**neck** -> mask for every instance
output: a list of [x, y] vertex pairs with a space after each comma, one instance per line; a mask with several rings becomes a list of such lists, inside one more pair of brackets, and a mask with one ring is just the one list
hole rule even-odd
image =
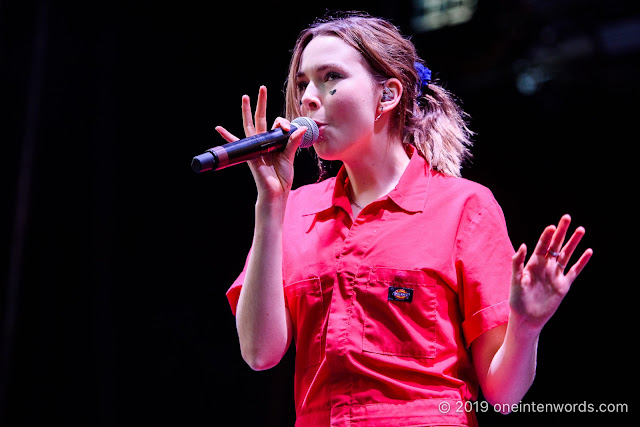
[[370, 156], [362, 156], [357, 159], [343, 163], [348, 174], [350, 183], [351, 200], [358, 205], [363, 207], [377, 199], [389, 193], [397, 185], [409, 162], [409, 158], [403, 146], [398, 140], [385, 146], [385, 149], [378, 151], [372, 151]]

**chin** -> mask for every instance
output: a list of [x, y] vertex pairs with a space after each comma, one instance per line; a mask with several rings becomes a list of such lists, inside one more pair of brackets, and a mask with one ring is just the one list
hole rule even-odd
[[315, 150], [317, 156], [321, 159], [327, 161], [333, 161], [342, 159], [340, 155], [341, 151], [335, 150], [335, 147], [332, 146], [331, 142], [321, 137], [313, 146]]

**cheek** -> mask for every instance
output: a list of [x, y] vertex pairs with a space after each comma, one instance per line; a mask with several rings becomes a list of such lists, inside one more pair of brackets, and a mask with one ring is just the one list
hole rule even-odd
[[329, 104], [326, 107], [327, 113], [334, 123], [343, 123], [350, 127], [358, 127], [368, 122], [373, 120], [372, 112], [375, 108], [368, 99], [363, 98], [361, 94], [346, 90], [337, 90], [335, 94], [325, 101]]
[[330, 125], [321, 139], [315, 146], [317, 155], [324, 160], [344, 160], [343, 156], [349, 147], [359, 146], [361, 142], [365, 141], [370, 138], [374, 127], [374, 117], [372, 113], [375, 108], [371, 106], [371, 101], [367, 101], [360, 96], [354, 96], [343, 91], [344, 96], [340, 97], [341, 92], [339, 88], [330, 101], [325, 101], [325, 113]]

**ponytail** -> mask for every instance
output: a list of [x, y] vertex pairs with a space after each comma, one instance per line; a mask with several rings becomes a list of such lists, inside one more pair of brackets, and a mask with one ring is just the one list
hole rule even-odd
[[403, 141], [416, 147], [419, 154], [424, 157], [433, 169], [447, 175], [458, 176], [465, 161], [471, 158], [470, 148], [472, 144], [471, 138], [474, 133], [468, 129], [465, 119], [468, 115], [464, 112], [456, 102], [452, 94], [442, 87], [432, 82], [422, 87], [422, 92], [415, 97], [411, 111], [406, 111]]

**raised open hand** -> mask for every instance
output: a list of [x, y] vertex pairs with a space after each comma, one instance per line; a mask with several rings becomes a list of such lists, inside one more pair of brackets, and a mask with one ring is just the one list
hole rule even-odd
[[543, 232], [528, 262], [524, 265], [526, 254], [526, 245], [522, 244], [512, 259], [513, 266], [510, 302], [512, 313], [519, 316], [521, 320], [533, 327], [541, 329], [554, 313], [569, 290], [573, 282], [587, 264], [593, 253], [592, 249], [587, 249], [573, 266], [566, 271], [569, 261], [585, 232], [584, 227], [578, 227], [571, 236], [565, 245], [564, 241], [571, 221], [570, 215], [564, 215], [557, 226], [548, 226]]

